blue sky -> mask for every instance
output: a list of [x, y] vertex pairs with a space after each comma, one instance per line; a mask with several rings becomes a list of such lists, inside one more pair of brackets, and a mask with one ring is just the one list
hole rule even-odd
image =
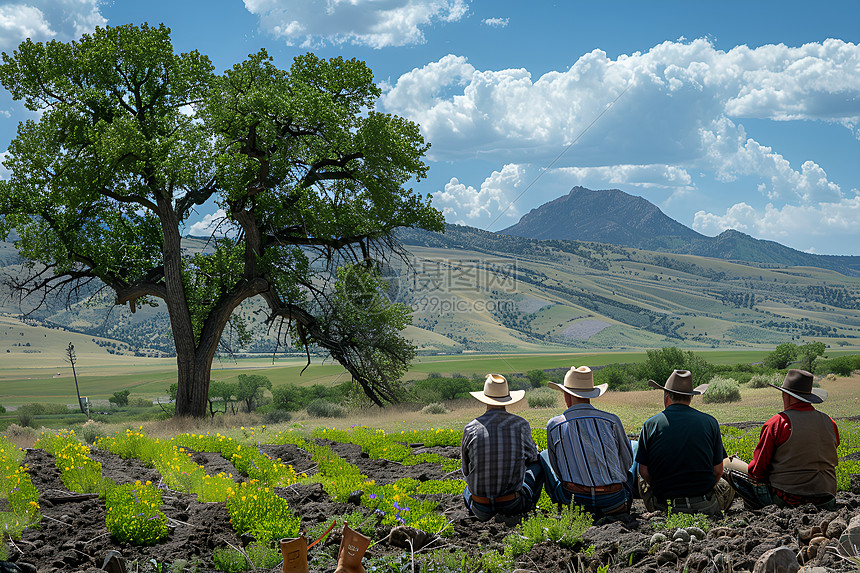
[[[860, 2], [641, 1], [315, 0], [186, 0], [176, 1], [0, 0], [0, 50], [10, 52], [23, 38], [73, 40], [97, 26], [162, 22], [170, 27], [177, 51], [196, 49], [209, 56], [220, 72], [264, 46], [283, 68], [297, 55], [310, 50], [323, 57], [343, 55], [367, 61], [383, 90], [378, 109], [416, 120], [430, 143], [430, 175], [415, 188], [432, 196], [449, 221], [497, 231], [515, 223], [524, 213], [580, 185], [595, 189], [617, 188], [652, 201], [668, 215], [708, 236], [732, 228], [809, 252], [860, 256]], [[27, 112], [0, 88], [0, 155]], [[202, 233], [214, 207], [202, 209], [188, 230]]]

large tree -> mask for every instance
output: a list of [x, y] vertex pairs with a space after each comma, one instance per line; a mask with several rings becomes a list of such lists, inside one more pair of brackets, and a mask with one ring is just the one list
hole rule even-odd
[[[428, 147], [414, 122], [373, 111], [380, 92], [364, 62], [339, 58], [324, 61], [310, 54], [297, 57], [288, 70], [279, 69], [263, 50], [218, 76], [208, 58], [196, 52], [175, 54], [167, 27], [128, 26], [99, 28], [75, 42], [22, 43], [12, 55], [3, 54], [0, 82], [39, 117], [21, 124], [4, 160], [11, 176], [0, 184], [0, 237], [15, 231], [20, 254], [34, 264], [21, 286], [44, 297], [91, 282], [114, 290], [116, 305], [163, 304], [168, 311], [178, 364], [177, 415], [205, 416], [211, 365], [226, 327], [243, 328], [234, 310], [249, 297], [263, 297], [272, 327], [295, 343], [323, 348], [345, 368], [376, 404], [395, 400], [398, 379], [414, 355], [414, 348], [398, 334], [411, 318], [408, 309], [385, 299], [378, 266], [394, 246], [392, 230], [403, 225], [441, 231], [443, 219], [427, 198], [405, 186], [427, 174], [423, 157]], [[223, 217], [207, 248], [193, 254], [183, 250], [181, 240], [187, 218], [202, 204], [220, 206]]]

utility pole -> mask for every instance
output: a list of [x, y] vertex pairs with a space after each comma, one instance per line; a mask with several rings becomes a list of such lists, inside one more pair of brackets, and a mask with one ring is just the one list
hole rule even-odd
[[75, 370], [76, 356], [73, 344], [70, 342], [68, 347], [66, 351], [68, 361], [72, 367], [79, 407], [82, 413], [88, 416], [87, 412], [82, 404]]

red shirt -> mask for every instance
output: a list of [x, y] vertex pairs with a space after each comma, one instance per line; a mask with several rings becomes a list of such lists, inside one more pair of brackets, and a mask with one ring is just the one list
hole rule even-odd
[[[791, 425], [787, 416], [782, 412], [771, 417], [764, 425], [761, 431], [760, 439], [754, 451], [752, 461], [748, 467], [748, 474], [754, 481], [767, 481], [770, 463], [776, 448], [787, 441], [791, 433]], [[788, 409], [803, 411], [814, 410], [813, 404], [801, 403], [792, 404]], [[839, 433], [835, 422], [833, 422], [837, 445], [839, 444]]]

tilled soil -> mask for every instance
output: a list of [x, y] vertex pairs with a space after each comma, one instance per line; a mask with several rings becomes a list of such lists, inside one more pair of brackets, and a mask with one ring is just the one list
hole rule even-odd
[[[860, 482], [853, 480], [854, 492], [840, 492], [836, 512], [819, 511], [810, 506], [792, 509], [745, 510], [737, 499], [723, 521], [715, 522], [703, 540], [671, 541], [674, 532], [664, 531], [670, 539], [652, 546], [650, 542], [660, 516], [646, 514], [640, 500], [636, 500], [630, 519], [595, 525], [586, 532], [581, 544], [572, 550], [545, 541], [517, 559], [517, 568], [538, 572], [595, 572], [599, 566], [609, 564], [612, 572], [702, 571], [715, 572], [752, 570], [757, 558], [770, 549], [784, 545], [805, 556], [806, 564], [836, 571], [856, 571], [856, 566], [838, 556], [834, 550], [840, 534], [852, 517], [860, 513]], [[169, 571], [171, 565], [186, 559], [186, 571], [214, 571], [213, 550], [219, 547], [242, 547], [244, 540], [232, 529], [224, 503], [200, 503], [195, 496], [164, 489], [164, 511], [171, 530], [166, 539], [154, 546], [121, 545], [112, 539], [105, 526], [104, 501], [74, 494], [64, 487], [52, 456], [39, 449], [30, 449], [24, 458], [35, 486], [39, 489], [43, 520], [38, 528], [25, 531], [22, 539], [9, 543], [11, 560], [34, 565], [39, 572], [84, 571], [101, 568], [109, 551], [120, 551], [130, 571]], [[421, 568], [422, 555], [431, 550], [453, 551], [466, 550], [468, 559], [456, 571], [476, 571], [477, 555], [503, 550], [503, 539], [515, 529], [497, 521], [481, 523], [468, 515], [458, 495], [433, 495], [433, 499], [452, 524], [453, 534], [437, 541], [415, 555], [387, 543], [389, 528], [377, 525], [365, 564], [386, 558], [392, 563], [385, 571], [412, 571], [413, 558], [416, 572]], [[361, 510], [372, 524], [375, 516], [367, 508], [332, 501], [319, 484], [293, 486], [276, 490], [301, 517], [304, 529], [331, 522], [333, 516]], [[368, 459], [356, 445], [322, 441], [380, 485], [403, 478], [430, 479], [460, 478], [458, 471], [448, 477], [437, 464], [404, 465], [390, 461]], [[135, 460], [126, 460], [96, 449], [91, 456], [102, 464], [103, 474], [118, 483], [160, 481], [159, 473]], [[339, 525], [324, 541], [309, 551], [312, 571], [332, 571], [340, 540]], [[308, 454], [292, 445], [262, 445], [267, 454], [311, 475], [317, 470]], [[193, 458], [212, 475], [222, 472], [242, 478], [231, 464], [216, 454], [196, 453]], [[426, 448], [421, 450], [458, 458], [459, 448]]]

